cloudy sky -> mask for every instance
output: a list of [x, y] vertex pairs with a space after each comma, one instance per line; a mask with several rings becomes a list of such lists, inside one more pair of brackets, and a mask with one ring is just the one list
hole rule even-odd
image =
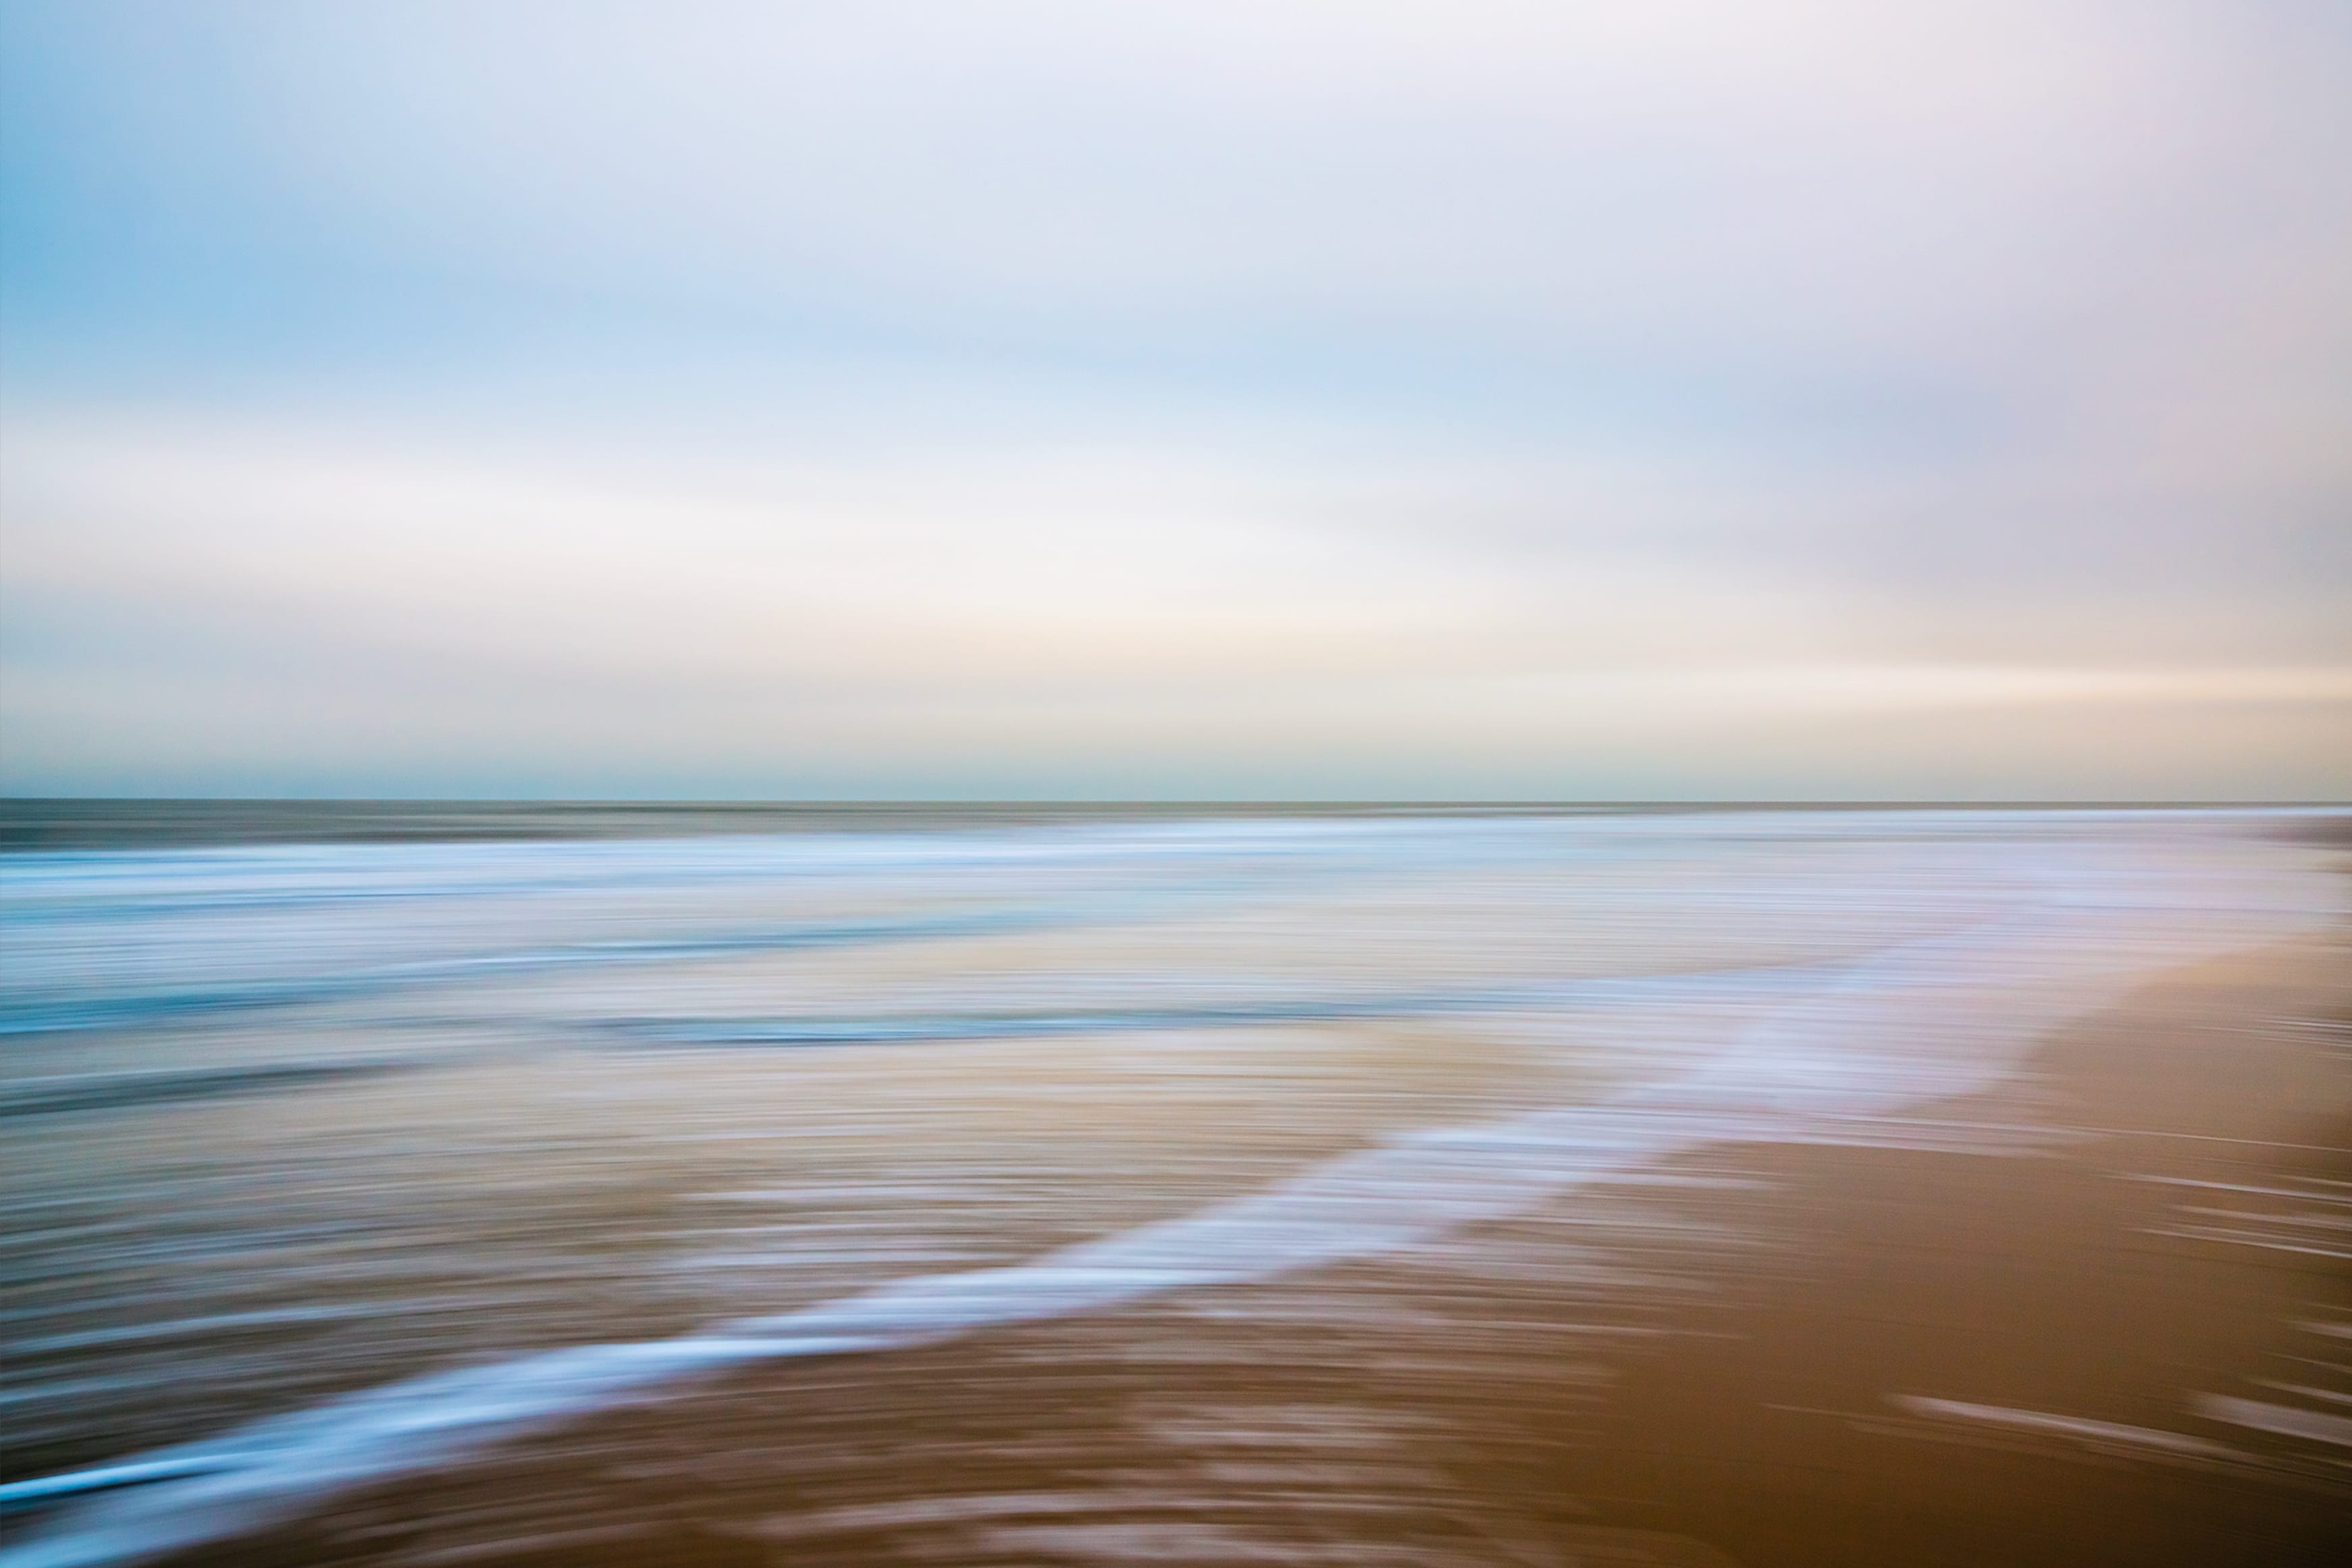
[[0, 6], [0, 789], [20, 793], [1167, 796], [2285, 798], [2342, 796], [2352, 772], [2352, 13], [2332, 0], [1602, 3], [709, 3], [6, 0]]

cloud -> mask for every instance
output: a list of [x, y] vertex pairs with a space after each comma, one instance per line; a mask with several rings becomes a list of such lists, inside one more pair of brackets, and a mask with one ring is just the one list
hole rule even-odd
[[[1443, 474], [1258, 469], [1129, 451], [929, 468], [790, 461], [717, 474], [703, 461], [569, 452], [530, 463], [346, 431], [115, 418], [26, 427], [4, 470], [13, 539], [0, 644], [14, 780], [94, 783], [152, 770], [222, 787], [547, 788], [818, 793], [1563, 794], [1903, 793], [1937, 776], [1916, 756], [1891, 774], [1886, 738], [1934, 715], [1969, 752], [1936, 795], [1975, 770], [1993, 795], [2032, 795], [2039, 767], [2105, 782], [2099, 795], [2148, 794], [2130, 781], [2198, 777], [2174, 757], [2183, 715], [2269, 714], [2222, 775], [2300, 797], [2345, 761], [2352, 663], [1906, 661], [1868, 646], [1877, 599], [1793, 572], [1777, 584], [1724, 569], [1725, 546], [1692, 556], [1621, 534], [1548, 556], [1349, 509], [1418, 487], [1433, 512]], [[2085, 733], [2139, 737], [2101, 766], [2065, 758]], [[2035, 715], [2055, 709], [2079, 716], [2065, 734]]]
[[[2175, 784], [2195, 769], [2142, 732], [2155, 712], [2268, 714], [2213, 777], [2307, 795], [2352, 661], [2352, 108], [2338, 89], [2352, 36], [2329, 6], [1544, 5], [14, 5], [5, 104], [0, 686], [22, 743], [13, 781], [234, 771], [242, 753], [361, 787], [426, 755], [444, 780], [584, 776], [598, 753], [671, 756], [644, 778], [838, 779], [1202, 778], [1454, 780], [1464, 794], [1544, 777], [1673, 781], [1916, 775], [1854, 725], [1944, 722], [2028, 795], [2034, 763], [2129, 795], [2129, 758], [2085, 770], [2039, 713], [2098, 710]], [[216, 715], [215, 745], [158, 716], [174, 704]]]

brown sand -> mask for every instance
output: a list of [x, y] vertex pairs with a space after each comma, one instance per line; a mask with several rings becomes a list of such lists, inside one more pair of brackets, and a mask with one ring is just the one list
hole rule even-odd
[[[2277, 1222], [2352, 1216], [2352, 965], [2333, 941], [2271, 950], [2182, 972], [2050, 1043], [2034, 1089], [2060, 1098], [2053, 1121], [2112, 1130], [2049, 1158], [2000, 1160], [1911, 1152], [1789, 1149], [1755, 1152], [1803, 1230], [1805, 1246], [1743, 1279], [1718, 1313], [1731, 1338], [1698, 1338], [1633, 1368], [1611, 1400], [1620, 1423], [1570, 1483], [1627, 1518], [1668, 1521], [1752, 1563], [2315, 1563], [2352, 1562], [2352, 1450], [2291, 1441], [2198, 1417], [2199, 1394], [2281, 1401], [2265, 1380], [2352, 1393], [2342, 1348], [2300, 1324], [2352, 1322], [2352, 1273], [2339, 1257], [2275, 1247], [2326, 1236]], [[2246, 1456], [2237, 1463], [2185, 1462], [2152, 1441], [2013, 1419], [1925, 1417], [1889, 1400], [1906, 1396], [2190, 1436]], [[1962, 1117], [2003, 1120], [2032, 1109], [2032, 1089], [1955, 1110]], [[2269, 1217], [2215, 1225], [2183, 1215], [2206, 1207]]]
[[[524, 1444], [469, 1474], [385, 1488], [300, 1527], [204, 1553], [206, 1563], [779, 1563], [1821, 1564], [2289, 1564], [2352, 1562], [2352, 1456], [2324, 1420], [2352, 1390], [2352, 1291], [2340, 1223], [2352, 1180], [2352, 963], [2340, 939], [2305, 941], [2175, 973], [2047, 1042], [2028, 1076], [1998, 1094], [1937, 1110], [1958, 1120], [2081, 1130], [2075, 1141], [2014, 1157], [1884, 1149], [1748, 1147], [1716, 1149], [1657, 1173], [1684, 1183], [1586, 1191], [1414, 1256], [983, 1334], [929, 1349], [774, 1365]], [[2299, 1436], [2227, 1417], [2268, 1409], [2317, 1414]]]

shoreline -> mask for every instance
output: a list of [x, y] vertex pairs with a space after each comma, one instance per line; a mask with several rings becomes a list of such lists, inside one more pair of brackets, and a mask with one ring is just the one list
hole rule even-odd
[[0, 858], [28, 854], [374, 844], [496, 844], [867, 832], [948, 833], [1001, 828], [1121, 826], [1263, 818], [1371, 819], [1883, 813], [1898, 816], [1941, 812], [2268, 816], [2336, 823], [2352, 816], [2352, 802], [1598, 801], [713, 801], [248, 799], [0, 796]]

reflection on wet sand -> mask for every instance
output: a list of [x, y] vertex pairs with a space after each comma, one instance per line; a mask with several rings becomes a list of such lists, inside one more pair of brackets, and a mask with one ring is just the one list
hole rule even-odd
[[1909, 813], [1050, 819], [699, 838], [76, 850], [11, 857], [5, 867], [13, 1233], [8, 1238], [9, 1563], [231, 1562], [2092, 1563], [2329, 1561], [2352, 1506], [2347, 1005], [2330, 820], [2192, 813]]

